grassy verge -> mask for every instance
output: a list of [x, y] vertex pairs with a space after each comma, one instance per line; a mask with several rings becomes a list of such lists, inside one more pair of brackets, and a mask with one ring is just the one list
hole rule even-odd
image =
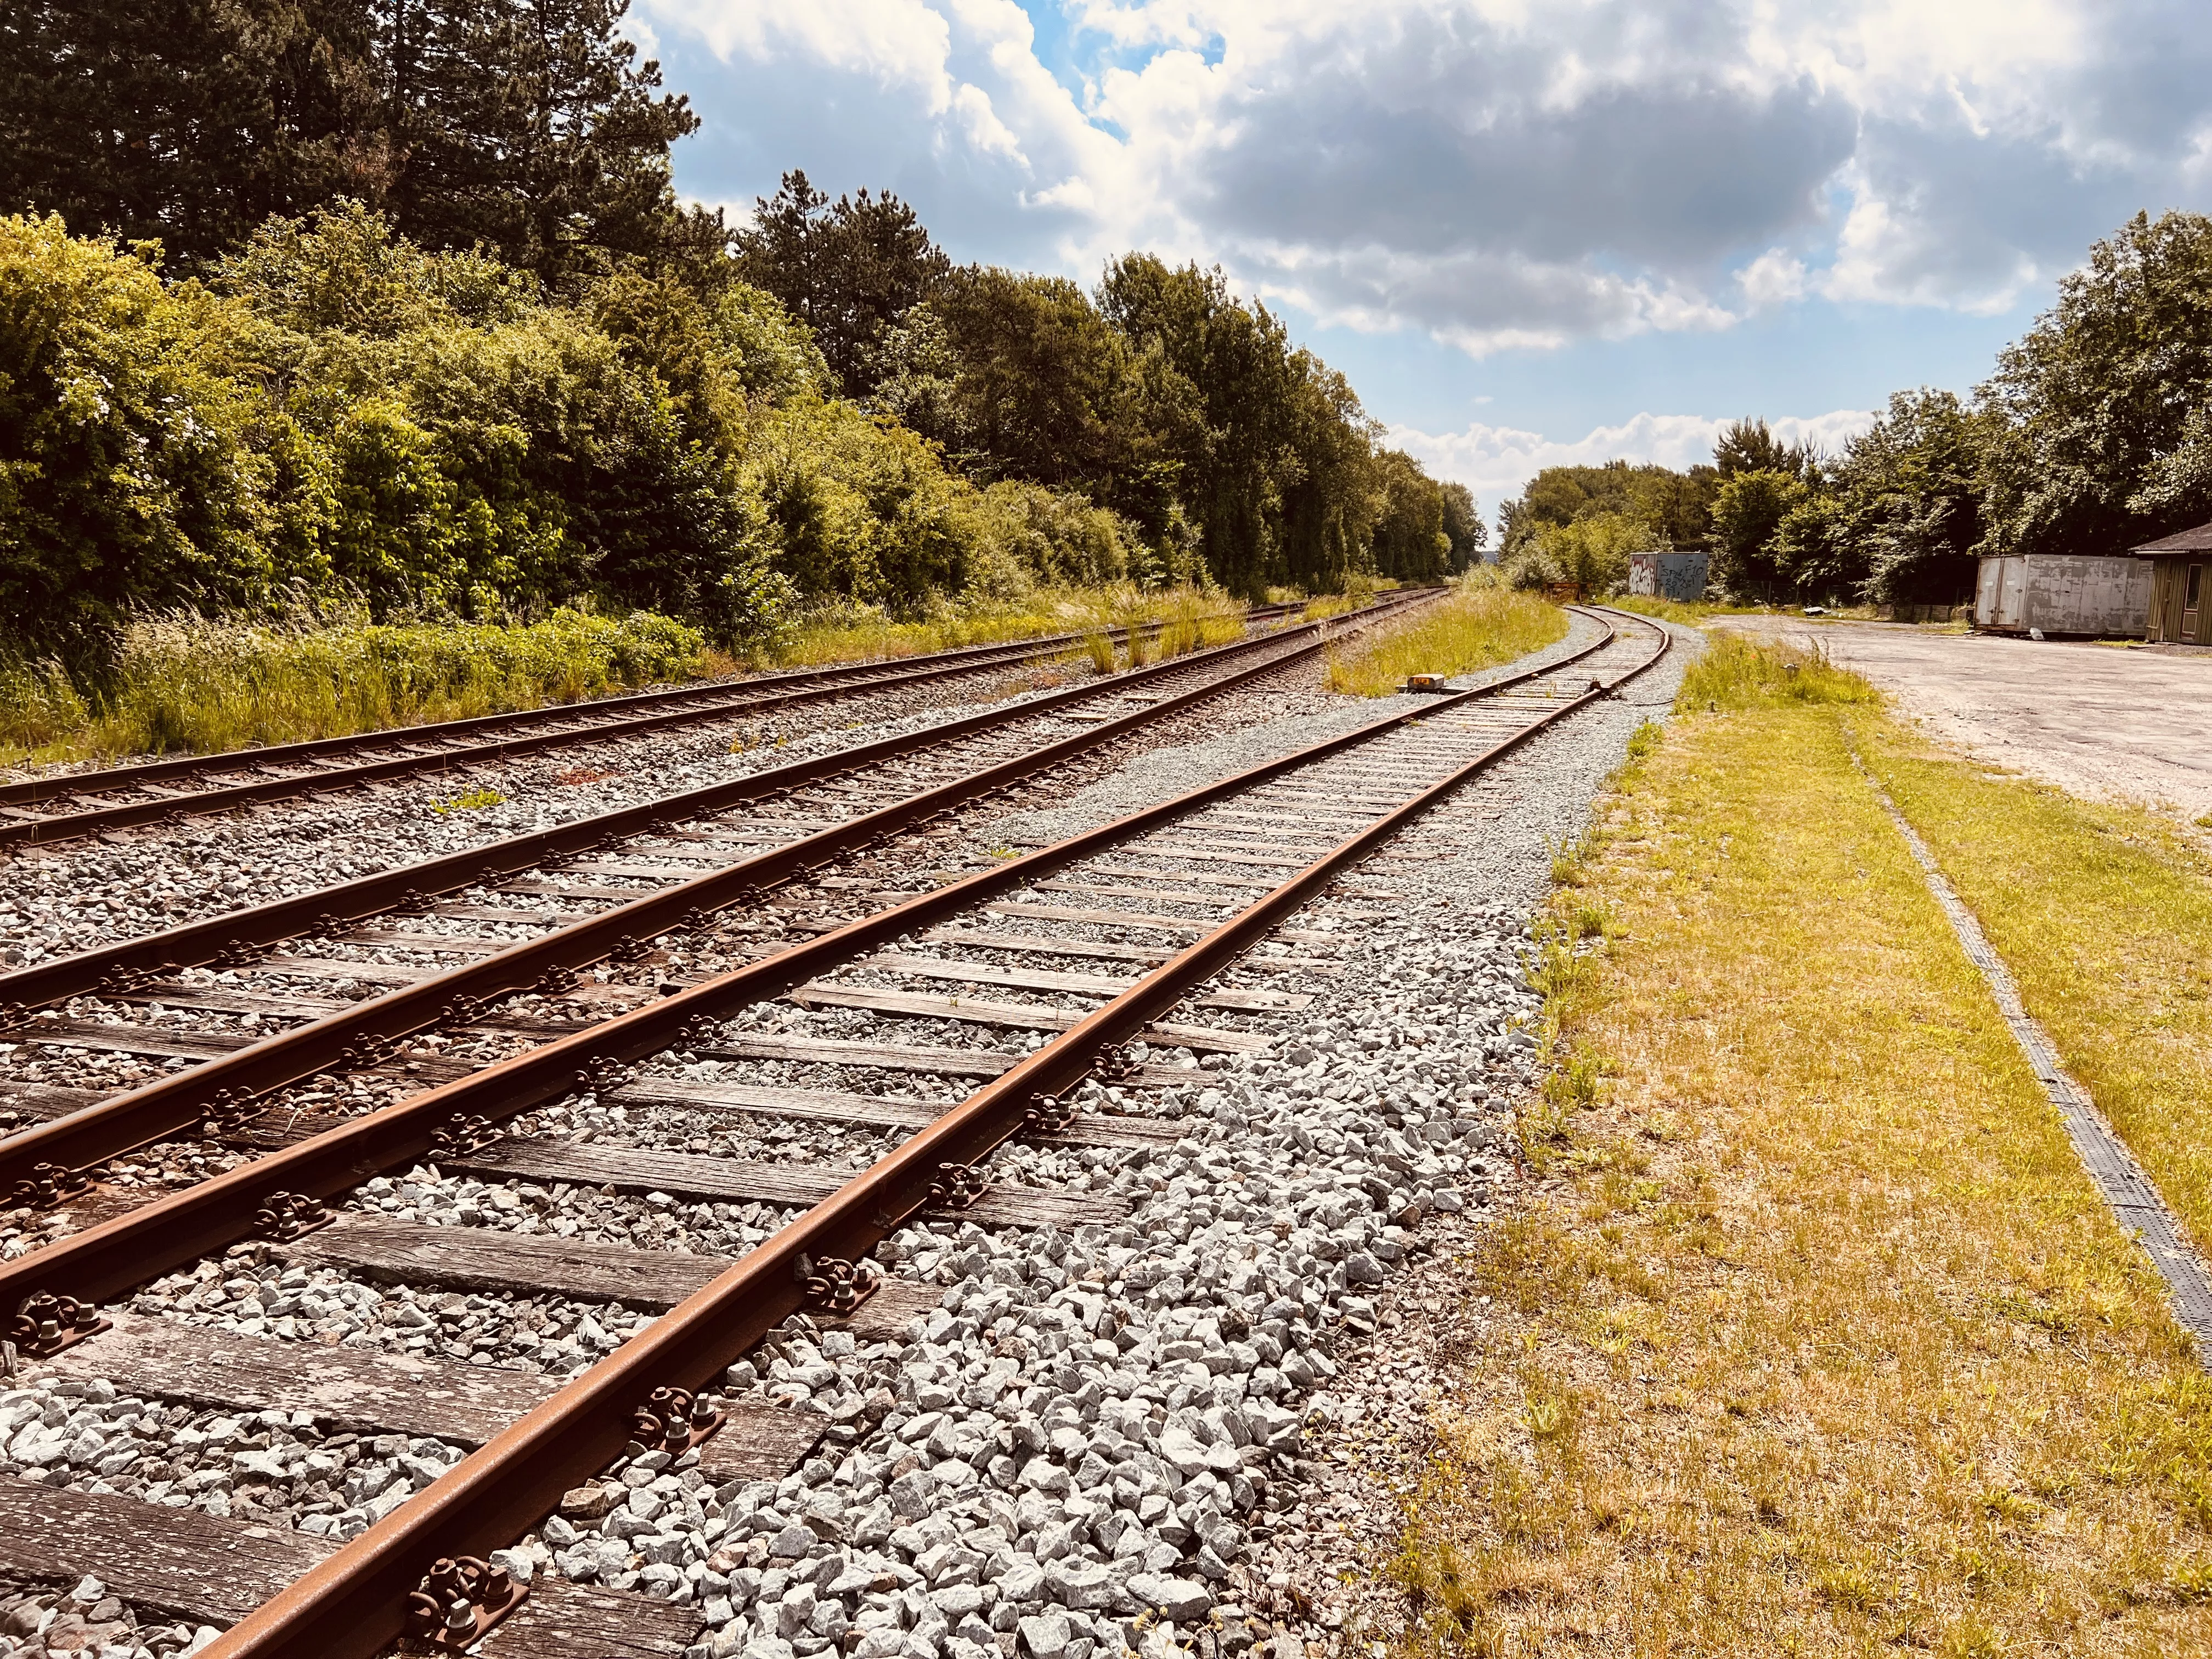
[[2212, 968], [2205, 951], [2212, 933], [2212, 860], [2172, 822], [2143, 809], [2084, 803], [2045, 786], [1997, 775], [1929, 749], [1908, 730], [1887, 722], [1866, 727], [1867, 761], [1923, 836], [2019, 981], [2026, 1006], [2051, 1032], [2063, 1056], [2144, 1164], [2200, 1248], [2212, 1245]]
[[1159, 647], [1172, 655], [1202, 644], [1224, 643], [1242, 635], [1243, 605], [1224, 592], [1188, 586], [1147, 590], [1126, 584], [1104, 587], [1039, 589], [1017, 600], [946, 603], [928, 617], [901, 621], [868, 606], [829, 605], [799, 615], [744, 660], [754, 668], [797, 667], [903, 657], [1064, 633], [1099, 634], [1113, 627], [1152, 623], [1165, 624]]
[[1983, 987], [1850, 757], [1849, 732], [1878, 718], [1846, 676], [1825, 701], [1780, 653], [1692, 670], [1677, 724], [1626, 768], [1556, 898], [1555, 936], [1540, 967], [1559, 1038], [1555, 1082], [1522, 1125], [1543, 1187], [1469, 1261], [1470, 1332], [1459, 1409], [1413, 1498], [1395, 1571], [1419, 1609], [1409, 1648], [1484, 1653], [2100, 1655], [2202, 1652], [2212, 1638], [2212, 1394], [2147, 1264], [2104, 1210]]
[[1510, 660], [1556, 641], [1567, 632], [1566, 613], [1549, 603], [1486, 580], [1462, 578], [1449, 598], [1425, 604], [1403, 620], [1329, 653], [1328, 689], [1366, 696], [1380, 696], [1399, 690], [1412, 672], [1462, 674]]
[[187, 617], [146, 618], [125, 634], [107, 690], [90, 700], [76, 691], [58, 668], [0, 672], [0, 761], [53, 761], [175, 751], [212, 752], [538, 707], [699, 674], [708, 661], [701, 634], [686, 624], [642, 611], [617, 621], [568, 611], [527, 626], [465, 623], [267, 627]]
[[[1103, 672], [1230, 641], [1243, 635], [1243, 605], [1223, 592], [1187, 586], [1146, 591], [1128, 586], [1039, 590], [1021, 600], [945, 605], [932, 617], [899, 622], [866, 607], [829, 607], [802, 614], [740, 661], [708, 649], [698, 629], [647, 612], [614, 621], [565, 610], [537, 624], [257, 625], [187, 617], [146, 618], [127, 630], [105, 690], [88, 696], [56, 665], [0, 665], [0, 765], [170, 752], [214, 752], [544, 706], [702, 675], [882, 659], [1071, 632], [1086, 635], [1082, 649]], [[1119, 652], [1107, 630], [1135, 624], [1158, 624]]]

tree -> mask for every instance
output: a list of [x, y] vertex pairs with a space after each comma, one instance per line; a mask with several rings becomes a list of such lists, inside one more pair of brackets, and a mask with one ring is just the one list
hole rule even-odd
[[58, 212], [76, 232], [161, 241], [167, 255], [196, 265], [238, 245], [269, 215], [299, 212], [342, 193], [376, 199], [389, 182], [395, 161], [383, 135], [374, 17], [368, 0], [26, 0], [0, 13], [0, 211]]
[[1735, 597], [1771, 599], [1784, 580], [1775, 557], [1775, 537], [1786, 517], [1813, 495], [1808, 486], [1792, 472], [1772, 468], [1735, 472], [1721, 485], [1712, 507], [1711, 576], [1717, 586]]
[[1600, 512], [1627, 517], [1644, 526], [1656, 544], [1693, 549], [1705, 547], [1710, 533], [1709, 512], [1719, 481], [1714, 468], [1696, 465], [1685, 473], [1653, 464], [1634, 465], [1617, 459], [1593, 466], [1557, 466], [1542, 469], [1523, 487], [1522, 495], [1500, 505], [1501, 560], [1509, 559], [1533, 543], [1544, 526], [1564, 526]]
[[1556, 582], [1571, 583], [1587, 592], [1601, 596], [1626, 581], [1630, 554], [1662, 545], [1644, 521], [1624, 514], [1601, 511], [1585, 514], [1566, 524], [1542, 523], [1504, 563], [1506, 575], [1518, 586], [1534, 588]]
[[1376, 456], [1376, 469], [1382, 504], [1373, 530], [1375, 567], [1379, 574], [1408, 581], [1426, 582], [1440, 580], [1455, 569], [1453, 541], [1446, 530], [1446, 494], [1413, 458], [1398, 450], [1384, 450]]
[[1449, 480], [1439, 485], [1443, 517], [1443, 529], [1451, 546], [1452, 568], [1462, 572], [1481, 559], [1488, 538], [1488, 527], [1478, 513], [1475, 500], [1466, 484]]
[[1924, 388], [1892, 394], [1885, 416], [1850, 443], [1826, 471], [1828, 483], [1840, 498], [1842, 532], [1854, 546], [1848, 560], [1832, 562], [1838, 574], [1855, 564], [1864, 596], [1885, 603], [1954, 603], [1972, 592], [1976, 563], [1974, 550], [1984, 533], [1980, 499], [1991, 422], [1967, 409], [1954, 393]]
[[[1124, 440], [1115, 421], [1115, 394], [1125, 366], [1124, 343], [1077, 284], [1066, 280], [972, 265], [950, 273], [887, 343], [881, 356], [895, 371], [877, 384], [877, 399], [945, 447], [972, 477], [1024, 478], [1058, 488], [1104, 486], [1123, 465]], [[920, 386], [932, 374], [944, 384], [925, 397]], [[927, 359], [940, 337], [945, 359], [934, 364]]]
[[2199, 520], [2212, 510], [2212, 477], [2202, 465], [2204, 410], [2212, 406], [2212, 217], [2170, 211], [2154, 222], [2141, 212], [2115, 234], [2094, 245], [2085, 266], [2060, 281], [2057, 301], [2020, 341], [2002, 351], [1994, 376], [1977, 391], [1978, 405], [1992, 421], [1986, 455], [1984, 552], [2110, 554]]
[[887, 336], [950, 270], [950, 261], [935, 245], [910, 206], [889, 191], [873, 197], [866, 188], [831, 203], [799, 170], [785, 173], [775, 198], [757, 199], [755, 222], [736, 235], [738, 276], [772, 294], [813, 331], [832, 373], [848, 395], [866, 399], [893, 369], [879, 359]]
[[594, 257], [701, 253], [723, 240], [720, 217], [679, 211], [671, 185], [669, 145], [700, 125], [684, 95], [662, 94], [659, 63], [637, 61], [636, 46], [617, 33], [629, 0], [379, 0], [392, 125], [402, 161], [388, 196], [403, 234], [433, 249], [491, 244], [507, 261], [553, 280], [575, 271]]
[[1747, 471], [1772, 471], [1804, 480], [1812, 476], [1817, 459], [1810, 444], [1785, 445], [1775, 439], [1763, 417], [1740, 419], [1724, 428], [1714, 444], [1714, 470], [1722, 483]]

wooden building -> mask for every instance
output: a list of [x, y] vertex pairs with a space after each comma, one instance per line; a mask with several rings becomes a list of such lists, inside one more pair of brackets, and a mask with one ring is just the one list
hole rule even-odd
[[2154, 573], [2146, 638], [2150, 641], [2212, 646], [2212, 524], [2207, 524], [2131, 549], [2131, 553], [2148, 562]]

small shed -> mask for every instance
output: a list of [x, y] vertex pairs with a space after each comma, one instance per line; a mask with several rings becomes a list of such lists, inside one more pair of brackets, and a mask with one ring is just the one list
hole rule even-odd
[[2150, 606], [2150, 577], [2148, 565], [2130, 556], [2014, 555], [1983, 557], [1979, 562], [1973, 616], [1975, 628], [1996, 632], [2101, 635], [2142, 634]]
[[1697, 603], [1705, 598], [1708, 573], [1708, 555], [1703, 552], [1652, 551], [1633, 552], [1629, 556], [1627, 592], [1633, 596], [1661, 598], [1684, 603]]
[[2131, 549], [2147, 572], [2149, 592], [2144, 635], [2149, 641], [2212, 646], [2212, 604], [2206, 604], [2208, 586], [2212, 586], [2206, 567], [2212, 562], [2212, 524], [2207, 524]]

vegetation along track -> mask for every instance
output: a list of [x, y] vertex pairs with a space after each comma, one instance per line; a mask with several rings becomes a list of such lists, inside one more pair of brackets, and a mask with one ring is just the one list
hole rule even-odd
[[[1557, 664], [1380, 720], [836, 928], [799, 945], [355, 1117], [333, 1102], [234, 1135], [262, 1154], [0, 1266], [0, 1306], [33, 1300], [16, 1336], [34, 1373], [161, 1396], [477, 1449], [341, 1540], [51, 1486], [0, 1480], [0, 1571], [36, 1577], [89, 1570], [116, 1595], [234, 1626], [213, 1655], [371, 1655], [404, 1633], [464, 1644], [509, 1609], [486, 1652], [675, 1653], [699, 1632], [699, 1607], [538, 1573], [526, 1592], [484, 1557], [536, 1527], [617, 1459], [643, 1518], [674, 1494], [784, 1476], [827, 1435], [848, 1446], [867, 1425], [707, 1393], [763, 1340], [881, 1338], [936, 1304], [938, 1289], [884, 1273], [870, 1255], [915, 1218], [1040, 1232], [1112, 1224], [1128, 1206], [1102, 1179], [1079, 1187], [998, 1151], [1016, 1139], [1042, 1150], [1164, 1147], [1182, 1132], [1140, 1096], [1199, 1075], [1163, 1058], [1267, 1048], [1262, 1021], [1304, 1000], [1270, 983], [1223, 985], [1221, 976], [1338, 877], [1507, 752], [1657, 663], [1668, 641], [1656, 625], [1616, 614], [1604, 641]], [[206, 1257], [235, 1261], [241, 1252], [275, 1252], [304, 1287], [310, 1267], [534, 1297], [630, 1304], [664, 1316], [567, 1382], [421, 1358], [225, 1334], [100, 1304]], [[593, 1246], [501, 1224], [501, 1214], [617, 1193], [751, 1208], [731, 1255]], [[483, 1181], [482, 1226], [395, 1221], [388, 1180], [429, 1157], [432, 1182]], [[812, 1125], [848, 1163], [700, 1156], [691, 1149], [742, 1120]], [[772, 1082], [699, 1081], [701, 1060], [744, 1061]], [[1012, 1003], [916, 993], [915, 983], [1031, 995]], [[806, 1560], [817, 1540], [776, 1535], [763, 1559]], [[1274, 948], [1246, 969], [1328, 970]], [[615, 1121], [641, 1146], [595, 1143], [592, 1127]], [[1292, 947], [1327, 946], [1328, 936], [1277, 932]], [[1212, 1011], [1205, 1024], [1176, 1022], [1178, 1006]]]
[[[54, 1204], [82, 1187], [88, 1167], [191, 1127], [237, 1121], [277, 1089], [339, 1064], [360, 1066], [439, 1024], [478, 1022], [511, 1043], [544, 1030], [543, 1019], [491, 1012], [516, 993], [571, 993], [578, 970], [605, 961], [647, 976], [641, 983], [587, 988], [605, 1001], [653, 997], [675, 972], [658, 939], [732, 906], [757, 915], [772, 890], [805, 876], [829, 892], [873, 890], [881, 881], [821, 872], [869, 848], [1316, 653], [1342, 632], [1409, 601], [1400, 600], [1343, 618], [1302, 626], [930, 726], [0, 975], [1, 1030], [42, 1045], [164, 1058], [185, 1068], [116, 1094], [0, 1078], [0, 1109], [48, 1121], [0, 1141], [0, 1192], [20, 1202]], [[86, 995], [229, 1018], [229, 1028], [187, 1031], [61, 1017], [48, 1006]], [[175, 975], [215, 963], [228, 982], [181, 982]], [[368, 994], [347, 1001], [301, 992], [299, 981]], [[451, 921], [478, 924], [472, 933], [447, 931]]]
[[[0, 784], [0, 847], [50, 844], [106, 830], [230, 811], [305, 795], [323, 795], [422, 773], [451, 771], [573, 744], [632, 737], [716, 720], [763, 714], [798, 703], [1005, 669], [1066, 654], [1084, 636], [1068, 634], [1023, 641], [962, 648], [915, 658], [772, 674], [743, 680], [639, 693], [486, 716], [209, 755], [187, 756]], [[1276, 623], [1297, 607], [1271, 605], [1247, 612], [1248, 626]], [[1101, 630], [1126, 644], [1128, 628]], [[1157, 635], [1160, 623], [1138, 625]]]

